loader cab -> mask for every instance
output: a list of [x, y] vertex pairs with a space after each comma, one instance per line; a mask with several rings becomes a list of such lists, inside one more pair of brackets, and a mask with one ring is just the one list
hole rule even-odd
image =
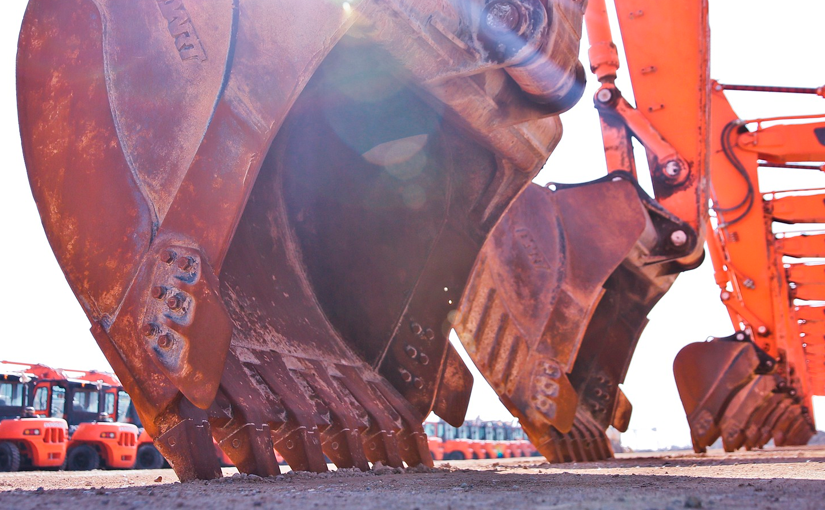
[[423, 424], [423, 425], [425, 433], [428, 437], [438, 437], [437, 434], [437, 424], [435, 423], [427, 422]]
[[118, 389], [117, 394], [116, 409], [112, 416], [115, 416], [117, 422], [126, 423], [131, 423], [135, 425], [139, 428], [142, 428], [142, 425], [129, 396], [123, 389]]
[[490, 426], [493, 428], [493, 439], [496, 441], [503, 441], [510, 440], [508, 428], [505, 424], [498, 424], [494, 427]]
[[65, 419], [69, 424], [70, 438], [67, 454], [67, 470], [91, 470], [103, 466], [110, 468], [131, 469], [136, 463], [138, 429], [134, 425], [116, 422], [119, 412], [120, 388], [98, 380], [94, 382], [82, 379], [66, 378], [57, 380], [40, 380], [35, 384], [31, 401], [36, 413], [41, 416]]
[[114, 410], [114, 399], [109, 392], [104, 390], [102, 385], [85, 381], [70, 379], [64, 380], [42, 380], [36, 382], [31, 399], [31, 406], [35, 408], [35, 413], [39, 416], [65, 419], [71, 427], [90, 422], [97, 421], [102, 413]]
[[29, 391], [33, 383], [28, 374], [16, 373], [0, 373], [0, 472], [11, 472], [23, 469], [56, 468], [62, 465], [66, 458], [68, 435], [68, 426], [64, 420], [31, 416], [26, 408], [29, 401]]
[[0, 374], [0, 420], [8, 418], [13, 418], [23, 416], [23, 411], [28, 401], [28, 382], [23, 380], [22, 376], [18, 374]]

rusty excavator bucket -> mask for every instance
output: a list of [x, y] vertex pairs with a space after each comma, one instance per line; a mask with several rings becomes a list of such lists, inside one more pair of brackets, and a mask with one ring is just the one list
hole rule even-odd
[[[647, 313], [666, 292], [682, 268], [676, 260], [694, 250], [698, 241], [693, 230], [652, 201], [628, 173], [616, 172], [603, 179], [580, 185], [529, 186], [507, 211], [486, 242], [476, 262], [460, 305], [456, 330], [470, 356], [541, 453], [552, 462], [599, 460], [614, 455], [605, 433], [610, 424], [622, 431], [627, 430], [632, 406], [619, 387], [624, 380], [633, 351], [647, 321]], [[672, 243], [685, 235], [684, 243]]]
[[756, 345], [746, 331], [740, 331], [729, 337], [713, 338], [708, 341], [690, 344], [680, 351], [674, 361], [674, 376], [688, 418], [694, 450], [701, 453], [720, 438], [725, 451], [732, 452], [744, 446], [748, 449], [761, 448], [772, 439], [777, 446], [805, 445], [815, 432], [808, 409], [782, 376], [776, 372], [776, 361]]
[[[390, 466], [433, 464], [421, 422], [431, 410], [455, 426], [463, 422], [473, 377], [446, 338], [477, 255], [501, 215], [537, 173], [562, 135], [558, 114], [576, 103], [583, 91], [584, 71], [577, 59], [584, 3], [561, 0], [358, 1], [214, 0], [30, 0], [21, 31], [18, 56], [18, 102], [21, 137], [32, 189], [48, 238], [67, 279], [89, 319], [95, 339], [133, 399], [142, 422], [181, 479], [220, 477], [213, 438], [241, 471], [265, 476], [277, 473], [276, 449], [294, 470], [325, 471], [328, 459], [340, 467], [366, 468], [379, 461]], [[564, 324], [581, 323], [589, 317], [567, 316]]]
[[[242, 472], [266, 476], [279, 473], [275, 450], [296, 470], [325, 471], [328, 463], [367, 470], [376, 461], [391, 466], [433, 465], [421, 421], [432, 411], [456, 427], [463, 421], [473, 380], [447, 336], [454, 327], [472, 358], [541, 451], [552, 462], [611, 457], [607, 426], [626, 430], [632, 406], [619, 388], [650, 309], [669, 288], [687, 255], [697, 251], [697, 233], [651, 200], [628, 173], [617, 172], [592, 183], [543, 187], [529, 184], [562, 136], [558, 114], [573, 105], [583, 92], [584, 73], [577, 59], [584, 3], [565, 0], [346, 1], [226, 0], [30, 0], [21, 32], [18, 57], [18, 101], [21, 137], [32, 190], [51, 246], [71, 287], [92, 324], [92, 333], [131, 397], [144, 426], [182, 480], [221, 476], [212, 438]], [[756, 432], [799, 419], [790, 411], [762, 416]]]

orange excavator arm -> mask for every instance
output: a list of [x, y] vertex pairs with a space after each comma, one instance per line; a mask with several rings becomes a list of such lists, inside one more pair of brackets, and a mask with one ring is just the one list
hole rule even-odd
[[[814, 89], [722, 85], [710, 80], [708, 62], [707, 2], [662, 3], [639, 0], [615, 0], [615, 6], [635, 97], [636, 108], [623, 98], [615, 83], [620, 60], [611, 33], [605, 0], [591, 0], [585, 18], [590, 44], [591, 68], [601, 85], [594, 98], [599, 112], [608, 171], [637, 173], [632, 144], [635, 137], [646, 149], [656, 202], [691, 226], [691, 230], [674, 231], [669, 241], [674, 245], [696, 237], [698, 241], [689, 255], [680, 260], [686, 269], [701, 262], [705, 229], [710, 233], [707, 244], [723, 300], [738, 332], [731, 337], [686, 347], [674, 363], [677, 384], [687, 413], [695, 449], [702, 451], [721, 435], [726, 450], [761, 445], [772, 437], [780, 444], [804, 444], [814, 429], [809, 413], [813, 387], [821, 387], [823, 327], [814, 301], [825, 298], [825, 266], [799, 260], [820, 255], [820, 235], [774, 235], [773, 223], [824, 222], [821, 190], [761, 197], [757, 170], [760, 166], [819, 170], [825, 155], [825, 127], [818, 116], [740, 121], [724, 98], [723, 90], [754, 90], [824, 95], [822, 87]], [[791, 120], [793, 124], [769, 125]]]
[[[695, 264], [702, 254], [702, 235], [707, 214], [705, 206], [709, 147], [708, 142], [710, 81], [709, 76], [709, 37], [707, 1], [695, 2], [684, 1], [663, 3], [649, 0], [615, 0], [615, 5], [636, 102], [635, 108], [623, 98], [615, 83], [619, 62], [617, 50], [612, 38], [605, 0], [590, 1], [585, 19], [590, 45], [589, 53], [591, 69], [601, 84], [593, 100], [599, 112], [608, 172], [623, 170], [636, 174], [631, 136], [637, 138], [647, 151], [656, 201], [691, 226], [699, 240], [694, 251], [684, 261], [686, 265]], [[681, 243], [692, 233], [675, 233], [672, 242]]]
[[[825, 316], [816, 302], [825, 295], [818, 291], [825, 282], [825, 270], [815, 259], [825, 254], [816, 244], [818, 226], [809, 226], [803, 233], [783, 234], [781, 224], [814, 223], [825, 221], [822, 189], [775, 193], [760, 187], [759, 168], [775, 167], [786, 171], [821, 170], [825, 155], [825, 126], [820, 115], [743, 120], [734, 113], [723, 90], [749, 90], [771, 92], [819, 93], [820, 89], [732, 86], [714, 83], [712, 97], [712, 126], [711, 195], [713, 216], [709, 222], [708, 245], [722, 302], [727, 307], [736, 332], [732, 337], [687, 346], [678, 356], [674, 368], [697, 452], [702, 451], [720, 436], [726, 450], [760, 447], [773, 437], [776, 444], [805, 444], [815, 431], [811, 411], [811, 396], [825, 392], [823, 376], [825, 337], [818, 332]], [[708, 359], [722, 360], [708, 369]]]

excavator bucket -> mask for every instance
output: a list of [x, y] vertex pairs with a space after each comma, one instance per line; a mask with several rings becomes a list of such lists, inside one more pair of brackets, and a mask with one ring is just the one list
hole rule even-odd
[[579, 185], [529, 186], [504, 215], [482, 249], [461, 302], [455, 328], [468, 353], [510, 411], [518, 418], [531, 441], [548, 460], [555, 462], [605, 459], [613, 455], [604, 431], [611, 425], [626, 431], [632, 407], [620, 388], [638, 339], [647, 321], [647, 313], [668, 289], [681, 269], [676, 260], [695, 249], [696, 234], [686, 225], [666, 212], [648, 197], [629, 174], [616, 172], [601, 180]]
[[707, 342], [690, 344], [681, 350], [673, 363], [676, 382], [688, 419], [695, 452], [703, 452], [721, 436], [724, 450], [731, 452], [743, 446], [749, 449], [760, 448], [773, 438], [776, 445], [806, 444], [815, 431], [806, 407], [802, 406], [794, 390], [788, 387], [783, 377], [775, 372], [775, 361], [752, 342], [747, 332], [739, 332], [729, 337], [712, 339]]
[[[220, 476], [212, 438], [242, 471], [266, 476], [279, 472], [274, 449], [296, 470], [325, 471], [327, 458], [340, 467], [369, 468], [369, 461], [395, 466], [432, 463], [421, 422], [431, 410], [455, 426], [464, 418], [473, 378], [446, 338], [477, 255], [502, 214], [537, 173], [562, 135], [558, 114], [580, 99], [584, 73], [577, 58], [584, 3], [555, 0], [428, 1], [146, 0], [30, 0], [21, 32], [18, 57], [18, 117], [30, 182], [50, 244], [92, 327], [93, 335], [131, 396], [145, 428], [182, 480]], [[657, 275], [680, 250], [662, 246], [674, 223], [639, 200], [633, 185], [622, 178], [535, 199], [534, 187], [523, 199], [522, 217], [532, 206], [551, 247], [538, 245], [512, 220], [491, 243], [512, 242], [513, 258], [535, 249], [521, 269], [548, 272], [541, 281], [559, 286], [525, 288], [554, 310], [540, 330], [543, 365], [521, 357], [490, 376], [501, 389], [502, 373], [530, 368], [511, 383], [529, 393], [505, 392], [534, 427], [531, 438], [544, 437], [552, 423], [567, 435], [576, 421], [604, 426], [615, 418], [626, 423], [629, 406], [617, 389], [647, 310], [673, 278]], [[588, 213], [589, 206], [603, 204], [603, 194], [614, 198], [604, 216]], [[592, 342], [602, 346], [590, 357], [576, 356]], [[634, 233], [615, 238], [616, 230], [628, 226]], [[619, 289], [630, 281], [632, 298]]]

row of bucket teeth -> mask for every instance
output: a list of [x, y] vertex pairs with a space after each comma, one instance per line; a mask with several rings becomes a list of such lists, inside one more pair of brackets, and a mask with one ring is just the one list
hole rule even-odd
[[380, 462], [391, 467], [433, 465], [420, 418], [407, 402], [383, 379], [366, 366], [358, 366], [307, 359], [290, 359], [274, 351], [255, 351], [233, 347], [229, 354], [223, 379], [215, 403], [207, 412], [212, 434], [221, 448], [242, 472], [269, 477], [280, 472], [275, 455], [276, 450], [294, 471], [326, 472], [328, 460], [340, 468], [369, 469], [369, 463]]
[[677, 356], [674, 366], [677, 384], [688, 417], [694, 449], [701, 454], [720, 437], [725, 451], [732, 452], [743, 447], [747, 449], [761, 448], [772, 439], [777, 446], [805, 445], [815, 432], [808, 410], [780, 375], [765, 372], [764, 354], [741, 332], [730, 337], [687, 346]]
[[554, 463], [599, 461], [613, 458], [614, 454], [610, 441], [603, 428], [588, 415], [580, 410], [576, 414], [573, 425], [569, 432], [563, 433], [551, 426], [539, 443], [536, 449], [550, 462]]
[[[730, 453], [743, 447], [749, 450], [763, 448], [772, 438], [776, 446], [798, 446], [805, 445], [815, 433], [810, 417], [806, 408], [786, 393], [770, 391], [762, 397], [750, 394], [748, 396], [752, 401], [741, 407], [733, 409], [729, 406], [720, 421], [720, 433], [724, 450]], [[758, 376], [755, 380], [757, 384], [764, 387], [775, 386], [771, 376]], [[737, 400], [738, 394], [732, 400]]]

